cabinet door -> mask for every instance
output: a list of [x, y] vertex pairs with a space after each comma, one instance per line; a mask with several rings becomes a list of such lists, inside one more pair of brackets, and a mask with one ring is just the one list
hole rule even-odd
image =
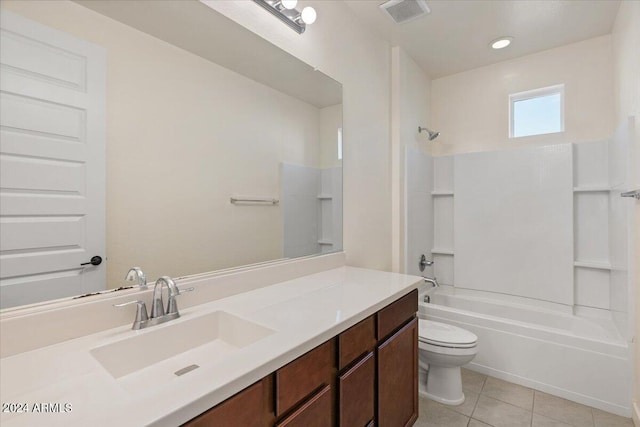
[[408, 323], [383, 343], [378, 346], [378, 427], [403, 427], [412, 425], [418, 417], [418, 327], [417, 317]]
[[333, 427], [333, 421], [331, 399], [331, 387], [328, 385], [314, 395], [305, 403], [291, 414], [276, 424], [276, 427]]
[[183, 427], [235, 427], [239, 426], [248, 427], [262, 427], [264, 424], [265, 414], [263, 380], [251, 386], [197, 417], [184, 424]]
[[338, 382], [339, 404], [339, 427], [352, 427], [354, 426], [363, 427], [369, 424], [374, 419], [375, 379], [375, 360], [374, 353], [370, 352], [348, 370], [339, 376]]

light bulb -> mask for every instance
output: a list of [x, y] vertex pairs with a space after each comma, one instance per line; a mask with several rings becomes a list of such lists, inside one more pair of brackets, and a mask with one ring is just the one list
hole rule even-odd
[[282, 0], [281, 3], [284, 8], [290, 10], [295, 8], [297, 4], [297, 0]]
[[312, 24], [316, 21], [317, 15], [315, 9], [311, 7], [306, 7], [302, 10], [301, 15], [301, 17], [302, 21], [306, 24]]

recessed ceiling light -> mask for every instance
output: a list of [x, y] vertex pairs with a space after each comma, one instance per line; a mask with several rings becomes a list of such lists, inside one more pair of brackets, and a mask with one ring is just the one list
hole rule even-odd
[[513, 39], [512, 37], [502, 37], [492, 41], [490, 44], [491, 48], [496, 49], [494, 50], [502, 49], [510, 45]]

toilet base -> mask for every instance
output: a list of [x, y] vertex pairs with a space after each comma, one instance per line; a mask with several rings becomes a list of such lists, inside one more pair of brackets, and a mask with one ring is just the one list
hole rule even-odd
[[419, 395], [440, 403], [454, 406], [462, 404], [465, 400], [465, 396], [462, 390], [461, 371], [460, 367], [441, 367], [430, 365], [428, 372], [420, 369], [419, 378]]
[[453, 400], [453, 401], [440, 398], [439, 396], [432, 395], [425, 391], [421, 390], [419, 390], [419, 394], [420, 396], [446, 405], [455, 406], [461, 405], [465, 400], [464, 392], [460, 400]]

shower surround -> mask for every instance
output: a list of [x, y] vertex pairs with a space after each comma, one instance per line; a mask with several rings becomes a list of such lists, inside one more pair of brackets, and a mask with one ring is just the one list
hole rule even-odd
[[[443, 287], [420, 309], [423, 317], [454, 324], [471, 330], [481, 338], [478, 357], [472, 364], [473, 369], [623, 415], [630, 416], [631, 401], [632, 355], [631, 288], [628, 282], [627, 220], [629, 205], [619, 195], [627, 183], [628, 141], [632, 140], [633, 125], [631, 121], [609, 141], [527, 147], [432, 158], [417, 149], [409, 148], [406, 153], [406, 273], [418, 274], [419, 255], [424, 253], [436, 263], [425, 271], [426, 276], [436, 276]], [[602, 392], [616, 386], [616, 393]]]

